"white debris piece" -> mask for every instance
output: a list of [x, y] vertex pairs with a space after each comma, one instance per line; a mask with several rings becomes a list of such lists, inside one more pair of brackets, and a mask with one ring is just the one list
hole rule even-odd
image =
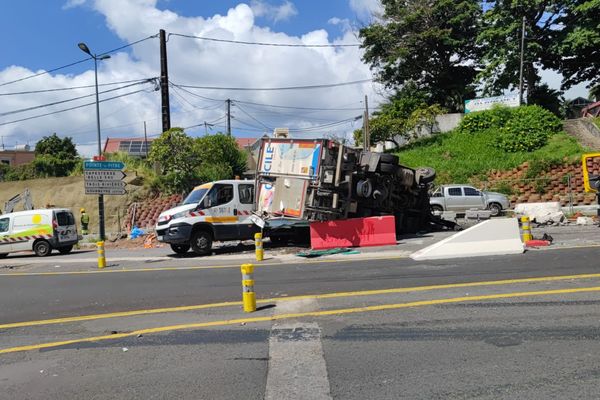
[[590, 217], [578, 217], [576, 221], [576, 224], [579, 225], [593, 225], [594, 223], [593, 219]]
[[545, 202], [543, 203], [523, 203], [515, 205], [515, 214], [529, 217], [531, 222], [535, 222], [539, 224], [545, 224], [560, 223], [566, 219], [559, 202]]

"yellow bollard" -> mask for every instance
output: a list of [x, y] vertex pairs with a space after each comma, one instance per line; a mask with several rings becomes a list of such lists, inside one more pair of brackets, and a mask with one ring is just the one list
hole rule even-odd
[[253, 278], [254, 264], [242, 264], [241, 267], [242, 278], [243, 298], [243, 310], [248, 313], [256, 311], [256, 299], [254, 289], [254, 276]]
[[263, 242], [262, 237], [262, 233], [256, 233], [254, 237], [255, 237], [255, 250], [256, 260], [258, 261], [262, 261], [264, 257]]
[[101, 241], [97, 242], [98, 263], [98, 268], [101, 269], [105, 268], [106, 264], [105, 252], [104, 247], [104, 241]]
[[530, 220], [528, 216], [522, 216], [520, 220], [521, 222], [521, 227], [522, 241], [525, 243], [533, 239], [530, 226]]

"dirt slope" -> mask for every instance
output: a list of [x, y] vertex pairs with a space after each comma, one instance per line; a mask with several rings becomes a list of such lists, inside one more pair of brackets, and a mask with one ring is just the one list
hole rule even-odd
[[[76, 177], [50, 178], [12, 182], [0, 182], [0, 209], [4, 210], [4, 203], [12, 197], [28, 188], [32, 195], [34, 207], [41, 208], [48, 206], [64, 207], [72, 209], [78, 220], [80, 208], [85, 208], [90, 216], [90, 226], [92, 234], [97, 232], [98, 216], [98, 197], [93, 195], [84, 195], [83, 176]], [[105, 196], [106, 232], [118, 232], [118, 215], [123, 220], [127, 212], [128, 206], [134, 199], [143, 197], [144, 191], [142, 187], [128, 184], [127, 188], [128, 194], [121, 196]], [[16, 205], [15, 211], [22, 211], [23, 204]], [[125, 182], [131, 182], [134, 177], [127, 177]]]

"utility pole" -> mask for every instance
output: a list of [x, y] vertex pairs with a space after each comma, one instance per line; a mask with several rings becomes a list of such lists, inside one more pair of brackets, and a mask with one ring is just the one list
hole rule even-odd
[[523, 16], [522, 23], [521, 47], [520, 62], [519, 85], [519, 105], [523, 105], [523, 78], [524, 58], [525, 36], [525, 30], [526, 18], [527, 17]]
[[368, 99], [368, 95], [365, 95], [365, 108], [363, 120], [363, 147], [365, 151], [369, 151], [370, 147], [370, 141], [369, 120]]
[[160, 48], [160, 59], [161, 73], [160, 77], [162, 120], [162, 128], [163, 132], [168, 130], [171, 128], [170, 117], [169, 90], [168, 65], [167, 59], [166, 36], [165, 32], [162, 28], [159, 32]]
[[144, 129], [145, 147], [145, 151], [146, 159], [148, 159], [148, 143], [147, 134], [146, 125], [146, 121], [144, 121]]
[[227, 134], [230, 135], [231, 135], [231, 100], [229, 99], [226, 100], [227, 106], [227, 112], [226, 110], [227, 118]]

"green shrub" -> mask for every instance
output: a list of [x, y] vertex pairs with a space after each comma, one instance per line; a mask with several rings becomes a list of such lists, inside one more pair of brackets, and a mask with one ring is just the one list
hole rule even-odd
[[550, 179], [545, 177], [536, 180], [534, 186], [535, 192], [541, 195], [546, 193], [546, 186], [550, 183]]
[[492, 191], [504, 194], [508, 196], [510, 196], [517, 193], [517, 192], [510, 183], [506, 182], [501, 182], [494, 186], [494, 187], [490, 188], [490, 191]]
[[535, 159], [530, 162], [526, 173], [525, 174], [525, 178], [530, 179], [534, 179], [539, 177], [549, 170], [558, 163], [554, 160], [542, 159]]
[[560, 132], [562, 127], [561, 122], [554, 114], [538, 106], [525, 106], [512, 109], [510, 118], [506, 122], [500, 129], [495, 141], [495, 145], [506, 152], [512, 153], [517, 152], [530, 152], [538, 149], [542, 147], [548, 142], [548, 138], [555, 133]]
[[512, 114], [512, 109], [500, 105], [489, 110], [470, 113], [466, 114], [457, 128], [458, 132], [468, 134], [476, 134], [489, 129], [499, 129], [506, 124], [506, 123], [510, 118]]

